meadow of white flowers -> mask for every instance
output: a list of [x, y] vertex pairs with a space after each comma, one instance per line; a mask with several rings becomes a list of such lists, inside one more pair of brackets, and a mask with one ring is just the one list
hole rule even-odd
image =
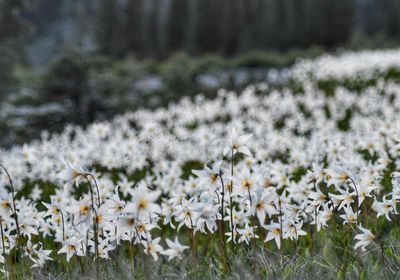
[[[216, 244], [214, 254], [224, 273], [229, 273], [231, 258], [243, 248], [265, 247], [282, 255], [299, 253], [300, 246], [312, 250], [314, 242], [324, 243], [328, 239], [356, 255], [369, 251], [383, 264], [389, 261], [390, 231], [398, 225], [397, 201], [400, 197], [400, 156], [400, 84], [395, 80], [381, 78], [382, 74], [392, 69], [400, 70], [400, 50], [346, 53], [338, 57], [324, 56], [315, 60], [298, 62], [290, 71], [296, 81], [302, 84], [302, 91], [285, 88], [275, 89], [266, 84], [251, 85], [240, 94], [220, 90], [217, 97], [211, 100], [199, 96], [153, 111], [141, 110], [116, 117], [113, 121], [93, 124], [86, 128], [68, 126], [60, 135], [44, 135], [41, 139], [20, 147], [0, 151], [1, 174], [0, 181], [0, 262], [4, 277], [17, 278], [37, 270], [45, 271], [50, 266], [67, 267], [68, 262], [92, 262], [99, 279], [107, 262], [145, 252], [149, 259], [170, 261], [188, 256], [199, 257], [207, 251], [203, 242]], [[357, 92], [337, 85], [334, 95], [327, 95], [317, 85], [319, 80], [374, 79], [374, 83]], [[127, 255], [127, 247], [134, 252]]]

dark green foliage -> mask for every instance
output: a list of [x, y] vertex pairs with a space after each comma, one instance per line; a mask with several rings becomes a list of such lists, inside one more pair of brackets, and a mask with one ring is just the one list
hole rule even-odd
[[175, 52], [180, 50], [184, 46], [186, 37], [185, 30], [185, 24], [188, 20], [189, 12], [189, 1], [185, 0], [176, 0], [172, 2], [170, 8], [170, 19], [168, 22], [167, 33], [167, 37], [168, 43], [167, 47], [170, 52]]
[[348, 131], [350, 128], [350, 122], [352, 115], [352, 109], [348, 108], [350, 109], [346, 109], [346, 112], [344, 117], [342, 118], [344, 119], [338, 120], [337, 124], [338, 128], [339, 129], [344, 131]]
[[192, 170], [200, 170], [204, 168], [204, 163], [203, 163], [199, 161], [191, 161], [184, 163], [181, 168], [183, 173], [181, 177], [184, 179], [188, 179], [191, 176], [195, 176], [192, 174]]
[[195, 80], [195, 70], [194, 65], [188, 56], [184, 54], [177, 54], [164, 63], [161, 68], [161, 73], [164, 78], [165, 83], [167, 88], [169, 92], [173, 92], [181, 96], [189, 93]]
[[10, 92], [10, 87], [14, 86], [16, 81], [13, 76], [13, 73], [16, 63], [21, 63], [23, 59], [22, 35], [27, 34], [31, 29], [31, 23], [23, 17], [22, 13], [34, 7], [34, 1], [20, 0], [0, 0], [0, 103], [5, 92]]
[[90, 102], [89, 98], [89, 69], [88, 60], [85, 55], [73, 50], [67, 53], [58, 59], [51, 67], [44, 82], [43, 89], [46, 95], [47, 102], [58, 100], [64, 100], [67, 106], [69, 102], [74, 122], [88, 122], [90, 113], [88, 110]]
[[[96, 38], [100, 52], [104, 54], [116, 57], [123, 56], [124, 52], [127, 50], [126, 46], [126, 42], [121, 41], [123, 32], [127, 32], [129, 30], [123, 30], [122, 26], [123, 27], [121, 19], [121, 12], [119, 9], [117, 1], [111, 0], [103, 0], [102, 4], [98, 10], [98, 16], [96, 24]], [[131, 25], [135, 26], [134, 24]]]
[[305, 48], [313, 46], [323, 46], [331, 48], [345, 44], [355, 34], [374, 37], [380, 34], [385, 38], [399, 39], [399, 4], [393, 0], [380, 1], [376, 0], [362, 2], [354, 0], [254, 0], [250, 1], [238, 0], [222, 0], [218, 1], [208, 0], [174, 0], [167, 2], [156, 0], [151, 1], [135, 0], [123, 2], [101, 0], [101, 4], [97, 12], [97, 42], [99, 50], [104, 54], [118, 57], [133, 53], [139, 57], [148, 56], [159, 58], [164, 58], [178, 51], [183, 51], [191, 54], [218, 53], [225, 56], [231, 56], [241, 53], [259, 49], [286, 51], [296, 48]]

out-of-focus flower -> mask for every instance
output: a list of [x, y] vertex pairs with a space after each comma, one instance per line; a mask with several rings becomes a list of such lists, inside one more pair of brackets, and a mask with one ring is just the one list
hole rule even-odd
[[360, 247], [363, 251], [367, 250], [365, 249], [375, 238], [375, 237], [371, 232], [371, 231], [359, 225], [358, 228], [363, 233], [357, 234], [354, 238], [359, 241], [357, 241], [354, 247], [355, 250]]
[[238, 152], [251, 157], [251, 153], [249, 149], [245, 146], [248, 141], [252, 136], [252, 134], [244, 135], [239, 135], [236, 130], [237, 129], [233, 128], [231, 134], [231, 136], [228, 142], [228, 145], [224, 148], [223, 152], [224, 156], [229, 156], [234, 155]]
[[182, 259], [182, 255], [183, 251], [189, 248], [189, 246], [185, 246], [180, 244], [177, 237], [176, 236], [174, 242], [168, 239], [166, 239], [166, 242], [169, 248], [169, 249], [162, 251], [161, 254], [168, 256], [168, 261], [169, 261], [176, 257], [180, 259]]

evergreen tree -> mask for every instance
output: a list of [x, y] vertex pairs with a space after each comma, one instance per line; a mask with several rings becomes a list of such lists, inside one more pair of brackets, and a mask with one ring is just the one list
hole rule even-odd
[[292, 3], [294, 12], [293, 21], [293, 45], [299, 47], [303, 47], [307, 46], [306, 27], [306, 22], [307, 20], [305, 12], [306, 7], [304, 2], [308, 0], [293, 0], [291, 1]]
[[125, 43], [123, 34], [121, 34], [121, 28], [122, 26], [117, 1], [113, 0], [102, 0], [101, 4], [98, 11], [96, 26], [96, 40], [98, 47], [99, 51], [103, 54], [108, 55], [115, 57], [120, 57], [124, 55], [125, 51]]
[[242, 26], [242, 29], [239, 35], [240, 37], [239, 41], [241, 42], [240, 51], [245, 51], [257, 49], [256, 39], [257, 15], [257, 10], [259, 6], [258, 0], [251, 1], [241, 0], [241, 6], [239, 11], [242, 11], [242, 17], [237, 18], [239, 26]]
[[239, 49], [239, 42], [241, 30], [242, 23], [243, 21], [240, 6], [241, 5], [240, 0], [220, 0], [224, 8], [221, 13], [220, 22], [220, 28], [221, 36], [220, 41], [221, 47], [221, 51], [224, 55], [231, 56], [237, 53]]
[[43, 96], [47, 102], [53, 102], [62, 100], [72, 114], [69, 118], [78, 123], [86, 123], [88, 119], [88, 108], [90, 101], [87, 100], [90, 95], [89, 92], [89, 68], [88, 59], [80, 53], [78, 49], [73, 49], [66, 52], [51, 65], [44, 81], [43, 90]]
[[387, 3], [384, 10], [382, 14], [388, 15], [385, 18], [385, 24], [384, 28], [386, 32], [387, 37], [392, 38], [398, 38], [400, 35], [400, 2], [396, 0], [385, 0], [387, 1], [382, 1]]
[[223, 6], [221, 1], [209, 0], [202, 0], [197, 3], [198, 4], [197, 9], [198, 16], [196, 22], [195, 34], [196, 38], [195, 42], [196, 42], [197, 53], [201, 53], [218, 52], [220, 48], [220, 42], [221, 36], [219, 27], [220, 25], [220, 15], [224, 7]]
[[125, 20], [123, 28], [123, 33], [127, 43], [127, 48], [129, 52], [132, 52], [139, 56], [143, 56], [144, 52], [144, 33], [143, 10], [143, 0], [128, 0], [125, 9]]
[[[13, 78], [13, 73], [14, 65], [19, 62], [23, 62], [24, 48], [23, 49], [22, 37], [28, 33], [32, 28], [32, 24], [23, 17], [23, 13], [34, 8], [33, 4], [28, 0], [0, 0], [0, 79], [0, 93], [7, 92], [10, 85], [14, 83]], [[1, 97], [5, 96], [3, 93]]]
[[189, 1], [187, 0], [172, 0], [170, 7], [168, 25], [167, 27], [168, 49], [169, 52], [174, 52], [184, 49], [185, 45], [186, 23], [188, 21], [188, 17]]
[[160, 19], [160, 1], [158, 0], [152, 0], [152, 7], [150, 10], [148, 26], [148, 31], [146, 32], [147, 36], [146, 53], [148, 56], [152, 56], [158, 58], [162, 58], [163, 56], [163, 51], [161, 47], [160, 40], [161, 35], [160, 32], [160, 25], [159, 27]]
[[346, 42], [350, 35], [352, 31], [354, 11], [354, 6], [353, 1], [343, 0], [338, 0], [334, 1], [328, 0], [321, 0], [322, 5], [322, 10], [323, 20], [321, 26], [320, 43], [328, 47], [331, 47], [340, 43]]

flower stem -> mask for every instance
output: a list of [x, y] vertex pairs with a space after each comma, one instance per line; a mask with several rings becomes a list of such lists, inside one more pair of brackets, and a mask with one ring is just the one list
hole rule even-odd
[[354, 180], [350, 177], [349, 178], [354, 186], [354, 190], [355, 188], [357, 198], [356, 199], [356, 223], [358, 226], [359, 214], [359, 196], [358, 189], [356, 185]]
[[234, 155], [234, 151], [232, 148], [231, 153], [231, 181], [229, 193], [230, 193], [230, 219], [231, 233], [232, 243], [231, 241], [232, 246], [232, 250], [234, 253], [234, 233], [233, 214], [233, 200], [232, 196], [233, 188], [233, 183], [234, 167], [234, 163], [233, 159]]
[[9, 182], [11, 190], [12, 199], [13, 207], [12, 211], [13, 213], [13, 217], [15, 221], [16, 225], [17, 234], [19, 241], [20, 239], [20, 231], [18, 217], [15, 200], [14, 187], [13, 182], [10, 175], [8, 171], [4, 166], [5, 165], [0, 164], [0, 166], [5, 172], [9, 180]]
[[[95, 206], [94, 200], [93, 187], [88, 177], [89, 176], [90, 176], [95, 180], [93, 175], [89, 174], [83, 174], [83, 175], [87, 180], [89, 184], [89, 188], [91, 201], [91, 207], [94, 214], [93, 221], [93, 227], [94, 237], [95, 249], [96, 269], [97, 280], [98, 278], [99, 280], [100, 273], [99, 254], [99, 250], [98, 245], [99, 247], [98, 234], [98, 233], [97, 212]], [[98, 197], [98, 207], [100, 207], [100, 201], [99, 194], [97, 191]], [[96, 185], [97, 190], [98, 192], [97, 184], [96, 182]]]
[[3, 224], [3, 219], [0, 215], [0, 226], [2, 246], [2, 253], [4, 260], [4, 264], [6, 279], [8, 279], [8, 264], [6, 256], [5, 247], [4, 237]]

